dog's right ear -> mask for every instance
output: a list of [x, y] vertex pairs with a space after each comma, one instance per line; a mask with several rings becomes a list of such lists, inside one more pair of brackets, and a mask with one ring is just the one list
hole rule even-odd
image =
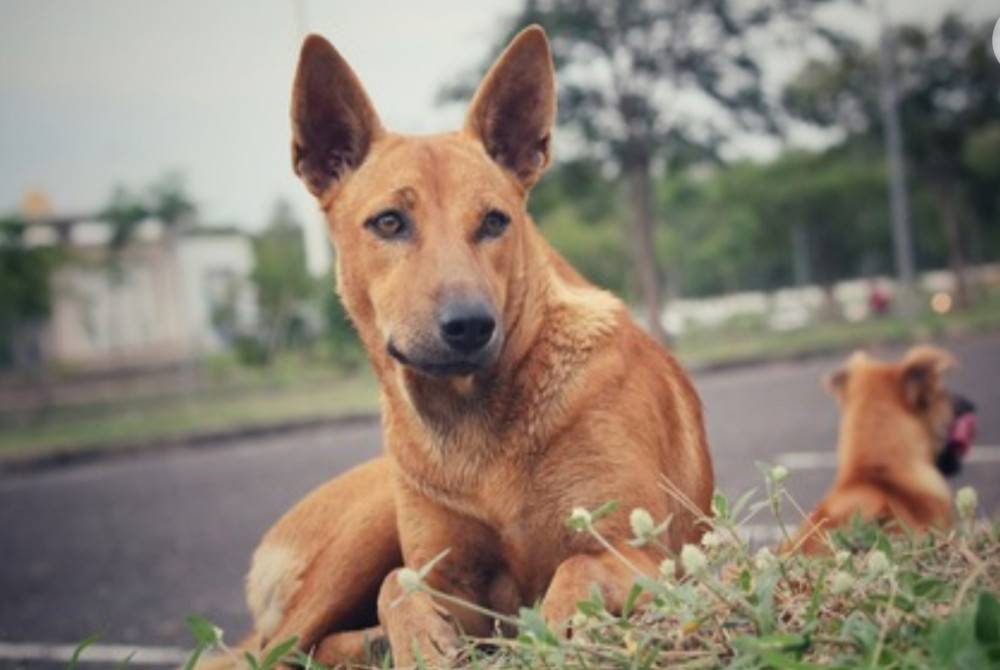
[[382, 133], [382, 127], [373, 107], [353, 70], [330, 43], [319, 35], [309, 35], [303, 43], [293, 89], [291, 108], [293, 169], [315, 196], [319, 197], [333, 184], [342, 180], [348, 172], [357, 168], [365, 158], [372, 142]]

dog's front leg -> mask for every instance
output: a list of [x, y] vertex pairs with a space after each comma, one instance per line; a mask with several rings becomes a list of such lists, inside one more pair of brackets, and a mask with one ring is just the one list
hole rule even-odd
[[592, 585], [600, 589], [607, 610], [615, 615], [621, 612], [629, 591], [640, 574], [650, 577], [656, 576], [658, 568], [655, 560], [643, 551], [623, 543], [617, 549], [619, 555], [608, 551], [592, 554], [576, 554], [566, 559], [558, 566], [543, 600], [541, 608], [544, 618], [553, 630], [568, 633], [569, 620], [576, 610], [577, 603], [587, 599]]
[[433, 600], [429, 593], [420, 591], [407, 593], [399, 580], [400, 568], [389, 574], [384, 581], [379, 595], [378, 604], [379, 619], [386, 634], [392, 651], [394, 668], [410, 668], [416, 665], [418, 656], [431, 667], [448, 666], [456, 657], [460, 644], [457, 623], [448, 611]]

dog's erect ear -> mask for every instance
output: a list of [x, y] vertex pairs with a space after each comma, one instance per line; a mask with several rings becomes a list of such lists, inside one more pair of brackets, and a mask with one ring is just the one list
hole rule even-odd
[[845, 397], [848, 378], [848, 372], [846, 368], [841, 368], [831, 373], [830, 373], [823, 378], [823, 385], [825, 389], [839, 401], [842, 403]]
[[553, 63], [545, 33], [539, 26], [530, 26], [519, 33], [489, 70], [475, 94], [466, 118], [466, 130], [482, 142], [490, 156], [499, 164], [514, 174], [526, 189], [532, 186], [539, 178], [550, 160], [550, 142], [556, 107], [556, 93]]
[[953, 355], [942, 349], [930, 346], [917, 346], [910, 349], [903, 358], [901, 380], [904, 398], [908, 406], [918, 411], [922, 411], [928, 408], [932, 395], [939, 385], [941, 375], [948, 370], [956, 366], [957, 362]]
[[333, 183], [342, 179], [345, 173], [358, 167], [364, 159], [372, 142], [383, 130], [372, 105], [358, 79], [348, 64], [330, 43], [318, 35], [309, 35], [303, 43], [293, 89], [291, 108], [293, 169], [303, 180], [311, 192], [318, 197]]
[[870, 361], [868, 354], [861, 350], [857, 350], [848, 358], [843, 367], [823, 377], [823, 385], [825, 389], [839, 401], [842, 402], [846, 399], [846, 391], [851, 369], [852, 368]]

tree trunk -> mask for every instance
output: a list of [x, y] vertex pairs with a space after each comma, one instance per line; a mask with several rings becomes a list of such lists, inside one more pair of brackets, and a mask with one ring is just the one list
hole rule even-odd
[[661, 344], [667, 344], [667, 335], [662, 325], [661, 314], [663, 307], [662, 294], [659, 275], [657, 271], [654, 242], [654, 222], [651, 178], [648, 162], [640, 162], [626, 168], [626, 178], [628, 183], [632, 216], [632, 232], [630, 236], [636, 271], [648, 320], [650, 334]]
[[803, 223], [794, 223], [791, 228], [792, 244], [794, 285], [798, 287], [806, 287], [810, 282], [812, 278], [808, 231]]
[[948, 249], [948, 263], [956, 283], [956, 307], [965, 309], [969, 304], [968, 288], [965, 273], [966, 264], [961, 242], [961, 233], [957, 197], [953, 189], [946, 189], [941, 194], [941, 213]]

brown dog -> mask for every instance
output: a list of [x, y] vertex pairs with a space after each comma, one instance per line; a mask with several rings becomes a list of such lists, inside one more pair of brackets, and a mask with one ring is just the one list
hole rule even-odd
[[586, 534], [572, 531], [565, 523], [571, 509], [617, 500], [621, 510], [600, 521], [602, 535], [644, 572], [654, 574], [662, 555], [630, 546], [629, 509], [643, 507], [659, 520], [674, 515], [664, 539], [674, 549], [701, 536], [695, 513], [663, 490], [665, 475], [701, 511], [708, 512], [714, 480], [697, 395], [677, 362], [640, 329], [619, 300], [587, 283], [543, 240], [526, 211], [526, 195], [548, 164], [555, 107], [554, 71], [545, 34], [535, 26], [520, 33], [484, 78], [461, 131], [417, 138], [385, 131], [353, 71], [327, 41], [311, 35], [303, 45], [292, 101], [294, 169], [321, 203], [337, 251], [336, 284], [380, 379], [386, 456], [347, 473], [311, 493], [269, 531], [255, 554], [246, 585], [260, 645], [267, 648], [293, 634], [324, 663], [359, 657], [365, 640], [386, 633], [398, 665], [412, 665], [415, 649], [433, 664], [445, 661], [458, 645], [457, 629], [476, 636], [493, 632], [492, 619], [415, 592], [403, 599], [395, 567], [419, 567], [449, 549], [426, 580], [437, 589], [507, 614], [541, 599], [543, 613], [553, 625], [563, 625], [596, 582], [610, 608], [620, 607], [636, 575]]
[[789, 545], [808, 553], [822, 553], [828, 548], [824, 531], [847, 524], [856, 514], [865, 520], [896, 521], [918, 532], [934, 527], [948, 527], [952, 521], [951, 492], [943, 476], [957, 472], [959, 459], [966, 454], [974, 435], [974, 408], [969, 401], [948, 391], [942, 383], [942, 374], [956, 363], [947, 351], [927, 346], [913, 347], [898, 364], [878, 361], [859, 351], [849, 358], [845, 367], [829, 376], [825, 384], [841, 405], [841, 417], [837, 476], [834, 485], [802, 525], [798, 538]]

